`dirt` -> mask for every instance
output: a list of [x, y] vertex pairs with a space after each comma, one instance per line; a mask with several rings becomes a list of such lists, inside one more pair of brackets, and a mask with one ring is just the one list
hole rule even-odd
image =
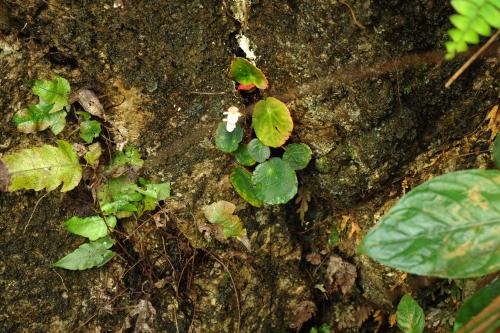
[[[153, 179], [172, 182], [173, 196], [153, 218], [123, 221], [117, 234], [119, 257], [103, 267], [75, 273], [52, 268], [51, 264], [83, 241], [65, 231], [62, 222], [71, 216], [91, 214], [96, 207], [84, 183], [68, 194], [24, 192], [0, 193], [0, 332], [308, 332], [311, 326], [327, 322], [335, 332], [395, 332], [389, 321], [402, 294], [410, 291], [425, 309], [430, 332], [446, 332], [452, 325], [453, 312], [474, 287], [474, 281], [449, 281], [410, 276], [379, 265], [356, 253], [356, 246], [367, 231], [402, 194], [432, 176], [459, 169], [489, 165], [484, 117], [499, 98], [495, 77], [499, 64], [494, 54], [482, 57], [448, 90], [443, 83], [460, 66], [460, 59], [449, 63], [440, 61], [451, 8], [442, 2], [425, 0], [351, 1], [320, 0], [316, 1], [208, 0], [136, 1], [4, 0], [0, 4], [0, 154], [56, 140], [52, 133], [19, 134], [11, 123], [13, 114], [34, 100], [25, 81], [33, 79], [51, 79], [56, 73], [70, 80], [73, 90], [82, 87], [93, 90], [104, 104], [112, 138], [117, 145], [128, 143], [138, 146], [147, 162], [142, 174]], [[272, 84], [265, 96], [277, 96], [288, 103], [296, 126], [291, 141], [309, 143], [315, 156], [310, 166], [299, 174], [302, 190], [313, 194], [302, 225], [294, 202], [280, 207], [253, 208], [238, 197], [228, 180], [233, 158], [217, 150], [212, 137], [225, 109], [234, 104], [251, 112], [253, 99], [240, 97], [227, 73], [232, 57], [246, 54], [238, 45], [239, 33], [249, 38], [257, 63]], [[201, 208], [220, 199], [234, 202], [249, 234], [251, 253], [238, 241], [220, 242], [203, 234], [205, 221]], [[77, 142], [75, 116], [71, 116], [63, 138]], [[329, 237], [338, 230], [340, 242], [329, 247]], [[249, 129], [249, 116], [242, 123]]]

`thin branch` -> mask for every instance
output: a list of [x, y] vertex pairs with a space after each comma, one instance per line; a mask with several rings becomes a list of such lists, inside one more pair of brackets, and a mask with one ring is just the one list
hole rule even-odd
[[449, 88], [472, 64], [475, 60], [493, 44], [500, 33], [499, 29], [493, 36], [491, 36], [489, 40], [477, 51], [465, 62], [445, 84], [445, 88]]

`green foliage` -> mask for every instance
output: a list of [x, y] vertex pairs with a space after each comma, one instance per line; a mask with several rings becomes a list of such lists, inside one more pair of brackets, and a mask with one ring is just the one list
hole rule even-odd
[[204, 215], [210, 223], [219, 225], [222, 229], [222, 233], [225, 239], [232, 237], [234, 237], [240, 240], [246, 237], [247, 233], [239, 217], [233, 214], [236, 208], [235, 204], [225, 201], [219, 201], [203, 208]]
[[264, 145], [259, 139], [255, 138], [249, 142], [248, 147], [248, 151], [251, 157], [257, 162], [261, 163], [268, 159], [269, 158], [271, 153], [269, 147]]
[[32, 92], [39, 97], [39, 104], [28, 106], [28, 108], [15, 114], [13, 121], [19, 131], [25, 133], [33, 133], [50, 128], [55, 135], [59, 134], [64, 129], [66, 122], [66, 111], [62, 109], [69, 107], [68, 99], [71, 88], [68, 81], [61, 77], [57, 76], [53, 81], [38, 80], [32, 81]]
[[268, 82], [265, 76], [260, 69], [247, 60], [240, 57], [236, 57], [233, 61], [231, 65], [231, 74], [234, 80], [239, 83], [245, 85], [249, 85], [253, 84], [260, 89], [266, 89], [268, 86]]
[[445, 174], [435, 178], [417, 187], [402, 198], [367, 235], [360, 246], [360, 251], [383, 264], [414, 274], [435, 276], [447, 278], [465, 278], [481, 276], [494, 272], [500, 269], [500, 185], [500, 170], [467, 170]]
[[105, 264], [115, 256], [115, 253], [109, 249], [113, 246], [113, 241], [107, 237], [98, 240], [80, 245], [78, 248], [55, 263], [53, 266], [70, 270], [83, 270], [98, 266], [99, 267]]
[[112, 175], [113, 177], [117, 177], [122, 175], [128, 171], [136, 171], [143, 167], [144, 161], [141, 157], [140, 152], [135, 148], [131, 146], [126, 146], [122, 151], [118, 151], [113, 157], [112, 161], [110, 165], [106, 167], [106, 173]]
[[56, 76], [54, 80], [50, 81], [44, 80], [37, 80], [31, 81], [32, 87], [32, 92], [39, 97], [39, 104], [45, 105], [49, 104], [53, 105], [51, 112], [56, 112], [68, 107], [69, 105], [68, 98], [71, 91], [70, 85], [68, 81], [60, 76]]
[[500, 134], [497, 134], [497, 135], [493, 144], [492, 150], [492, 156], [494, 161], [497, 168], [500, 168]]
[[99, 239], [108, 235], [108, 229], [113, 229], [116, 225], [117, 220], [115, 216], [110, 216], [105, 219], [99, 216], [84, 217], [84, 218], [79, 217], [75, 216], [66, 221], [65, 224], [68, 231], [74, 234], [85, 237], [92, 241]]
[[397, 308], [396, 316], [398, 327], [405, 333], [422, 333], [424, 329], [425, 323], [425, 317], [424, 313], [422, 309], [419, 305], [410, 295], [406, 294], [402, 298]]
[[38, 104], [27, 107], [27, 109], [15, 114], [13, 120], [18, 130], [23, 133], [33, 133], [50, 128], [55, 135], [59, 134], [64, 129], [66, 122], [66, 112], [64, 111], [51, 112], [53, 104]]
[[113, 214], [118, 218], [124, 218], [129, 217], [136, 213], [140, 216], [146, 211], [155, 209], [159, 201], [164, 200], [170, 196], [170, 183], [153, 184], [143, 180], [140, 181], [140, 186], [129, 179], [125, 176], [118, 177], [120, 178], [111, 179], [106, 183], [101, 186], [98, 190], [97, 195], [101, 211], [107, 215]]
[[252, 124], [258, 139], [264, 144], [270, 147], [280, 147], [287, 141], [293, 129], [293, 121], [289, 111], [285, 104], [277, 99], [272, 97], [269, 97], [264, 100], [259, 101], [255, 106], [253, 113]]
[[98, 161], [102, 154], [102, 150], [101, 146], [99, 142], [94, 143], [88, 146], [88, 151], [84, 154], [84, 158], [88, 165], [92, 167], [96, 166]]
[[271, 158], [271, 159], [257, 166], [253, 174], [252, 181], [255, 187], [256, 196], [265, 203], [273, 205], [286, 203], [296, 195], [298, 187], [298, 181], [295, 172], [288, 163], [279, 158]]
[[492, 31], [491, 28], [500, 28], [500, 1], [496, 0], [452, 0], [451, 4], [458, 14], [450, 16], [450, 20], [455, 27], [447, 32], [452, 39], [445, 44], [447, 50], [446, 59], [452, 59], [456, 53], [464, 52], [468, 50], [468, 44], [478, 44], [480, 40], [480, 36], [490, 36]]
[[248, 145], [244, 144], [240, 144], [238, 148], [235, 152], [235, 156], [238, 162], [245, 166], [251, 166], [255, 164], [256, 162], [252, 157], [248, 149]]
[[100, 135], [101, 131], [101, 124], [100, 122], [95, 120], [91, 120], [90, 114], [86, 112], [78, 112], [78, 114], [82, 116], [83, 120], [80, 124], [80, 138], [86, 142], [87, 143], [92, 143], [93, 139], [98, 137]]
[[216, 144], [219, 149], [224, 152], [228, 153], [232, 153], [238, 149], [239, 145], [243, 138], [243, 132], [242, 128], [237, 124], [233, 132], [228, 132], [226, 128], [226, 123], [221, 122], [218, 126], [216, 133]]
[[239, 195], [254, 207], [261, 207], [263, 203], [257, 196], [255, 191], [255, 187], [252, 182], [252, 174], [244, 168], [240, 167], [235, 167], [230, 176], [230, 180], [233, 186]]
[[11, 154], [4, 155], [0, 160], [0, 190], [7, 188], [10, 192], [23, 189], [31, 189], [38, 191], [45, 189], [50, 192], [55, 189], [62, 183], [61, 193], [74, 189], [79, 183], [82, 176], [82, 168], [79, 162], [78, 157], [71, 145], [67, 142], [62, 140], [57, 140], [58, 147], [47, 145], [41, 147], [25, 149]]
[[284, 155], [283, 156], [283, 160], [287, 162], [294, 170], [301, 170], [308, 166], [312, 156], [312, 152], [309, 146], [305, 144], [301, 143], [302, 144], [290, 144], [286, 146]]
[[330, 333], [330, 327], [327, 323], [323, 323], [320, 327], [316, 328], [317, 327], [313, 327], [310, 329], [310, 333]]
[[[478, 291], [468, 299], [464, 302], [457, 312], [455, 317], [454, 332], [458, 331], [461, 328], [465, 325], [475, 316], [485, 309], [489, 305], [498, 297], [500, 296], [500, 280], [496, 280], [491, 283]], [[482, 331], [485, 333], [492, 333], [496, 331], [496, 329], [500, 328], [500, 322], [497, 322], [496, 324], [489, 327], [487, 331]]]

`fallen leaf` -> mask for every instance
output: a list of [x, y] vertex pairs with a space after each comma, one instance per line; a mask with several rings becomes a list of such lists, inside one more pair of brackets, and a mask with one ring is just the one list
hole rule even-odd
[[313, 317], [317, 310], [316, 306], [313, 302], [309, 301], [302, 301], [293, 312], [293, 318], [291, 323], [290, 324], [290, 328], [294, 329], [300, 329], [305, 322], [306, 322]]
[[322, 261], [321, 255], [317, 253], [309, 253], [311, 254], [306, 255], [306, 261], [307, 261], [313, 265], [320, 265]]
[[341, 289], [342, 294], [346, 295], [354, 285], [357, 275], [356, 267], [350, 263], [343, 261], [343, 259], [337, 256], [333, 255], [330, 256], [326, 272], [326, 278], [330, 286], [335, 290]]
[[486, 130], [486, 131], [490, 130], [491, 132], [490, 137], [490, 141], [494, 140], [499, 130], [500, 124], [500, 113], [498, 112], [499, 108], [499, 105], [495, 105], [489, 112], [486, 117], [486, 120], [489, 120]]

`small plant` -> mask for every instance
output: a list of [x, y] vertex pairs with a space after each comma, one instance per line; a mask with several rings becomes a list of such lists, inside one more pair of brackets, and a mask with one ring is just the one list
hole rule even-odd
[[402, 298], [397, 308], [396, 317], [399, 328], [405, 333], [422, 333], [424, 329], [425, 323], [425, 317], [424, 313], [422, 309], [419, 305], [410, 295], [406, 294]]
[[[284, 103], [273, 97], [269, 97], [256, 103], [253, 111], [252, 124], [256, 136], [247, 143], [243, 143], [244, 131], [236, 122], [240, 114], [236, 108], [232, 107], [224, 114], [228, 114], [228, 118], [218, 126], [216, 134], [216, 146], [225, 153], [233, 153], [240, 165], [236, 166], [231, 173], [230, 180], [239, 195], [253, 206], [260, 207], [264, 204], [274, 205], [287, 203], [297, 194], [298, 180], [295, 172], [305, 168], [311, 160], [312, 150], [305, 144], [289, 144], [283, 147], [293, 131], [293, 120], [287, 107]], [[254, 86], [260, 89], [267, 89], [267, 80], [260, 70], [243, 58], [236, 58], [232, 64], [231, 72], [235, 80], [241, 84]], [[284, 150], [281, 158], [272, 156], [270, 148], [280, 148]], [[254, 167], [252, 173], [246, 167]]]
[[[66, 229], [72, 233], [86, 238], [91, 242], [82, 244], [74, 251], [55, 263], [54, 266], [71, 270], [81, 270], [103, 265], [115, 256], [111, 248], [114, 243], [110, 236], [119, 219], [134, 215], [141, 216], [144, 212], [154, 210], [159, 203], [170, 196], [170, 183], [154, 183], [142, 178], [137, 179], [136, 175], [144, 162], [136, 148], [128, 146], [116, 153], [111, 162], [104, 170], [106, 181], [97, 188], [97, 196], [100, 207], [100, 215], [81, 217], [75, 216], [65, 222]], [[64, 140], [57, 140], [57, 146], [45, 145], [38, 147], [25, 149], [5, 155], [0, 158], [0, 191], [34, 190], [38, 191], [43, 190], [52, 191], [61, 186], [60, 192], [66, 192], [75, 188], [81, 181], [84, 167], [90, 167], [96, 172], [103, 172], [97, 168], [102, 154], [100, 142], [91, 143], [101, 135], [101, 122], [92, 119], [88, 112], [76, 112], [81, 117], [80, 130], [80, 138], [88, 144], [82, 154], [87, 165], [81, 165], [79, 156], [71, 144]], [[39, 103], [15, 115], [14, 121], [19, 131], [26, 133], [31, 133], [49, 128], [57, 135], [62, 131], [66, 122], [66, 112], [70, 107], [68, 100], [70, 89], [68, 81], [59, 76], [54, 81], [32, 81], [32, 90], [39, 98]]]
[[330, 333], [330, 326], [328, 324], [324, 323], [318, 327], [313, 327], [310, 329], [310, 333]]
[[468, 44], [478, 44], [480, 40], [480, 36], [490, 36], [492, 32], [492, 28], [500, 29], [500, 2], [497, 0], [452, 0], [451, 4], [458, 13], [451, 16], [450, 19], [455, 28], [449, 30], [448, 33], [452, 40], [445, 43], [447, 53], [445, 57], [448, 60], [452, 59], [458, 53], [466, 52], [468, 49]]
[[66, 124], [66, 116], [69, 109], [69, 104], [68, 100], [71, 89], [68, 81], [58, 75], [53, 81], [40, 80], [30, 81], [32, 92], [39, 97], [39, 102], [35, 105], [31, 105], [25, 110], [18, 112], [14, 117], [14, 123], [19, 131], [25, 133], [33, 133], [50, 128], [55, 135], [59, 134], [64, 128]]

